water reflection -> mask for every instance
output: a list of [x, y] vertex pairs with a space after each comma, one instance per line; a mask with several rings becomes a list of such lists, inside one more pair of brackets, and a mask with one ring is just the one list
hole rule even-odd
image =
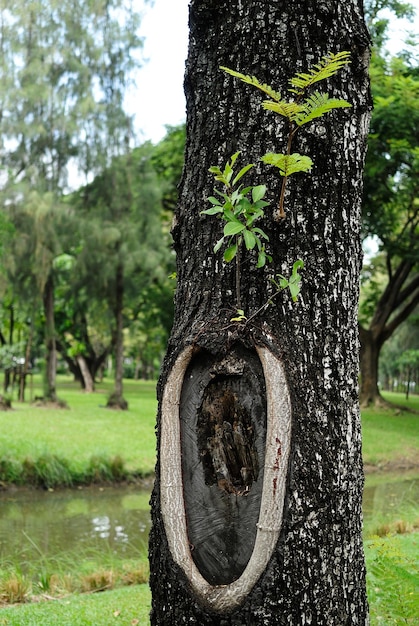
[[411, 473], [407, 473], [399, 474], [388, 474], [383, 476], [375, 475], [367, 476], [363, 499], [363, 508], [364, 520], [366, 529], [370, 531], [374, 529], [374, 522], [379, 525], [379, 523], [394, 522], [410, 512], [408, 511], [417, 511], [419, 504], [419, 476], [417, 472]]
[[67, 490], [52, 492], [28, 491], [0, 494], [0, 560], [32, 560], [44, 557], [50, 558], [63, 553], [87, 550], [106, 550], [122, 557], [134, 557], [144, 553], [147, 542], [150, 523], [149, 504], [149, 492], [140, 491], [135, 487], [88, 488], [79, 490]]
[[[10, 562], [24, 567], [25, 562], [32, 562], [72, 554], [85, 554], [89, 551], [101, 552], [106, 551], [124, 558], [136, 558], [145, 552], [150, 528], [149, 491], [142, 491], [136, 486], [89, 488], [78, 490], [60, 490], [52, 492], [36, 491], [0, 492], [0, 565]], [[363, 506], [366, 529], [376, 519], [393, 521], [411, 506], [417, 508], [419, 500], [419, 475], [367, 476]]]

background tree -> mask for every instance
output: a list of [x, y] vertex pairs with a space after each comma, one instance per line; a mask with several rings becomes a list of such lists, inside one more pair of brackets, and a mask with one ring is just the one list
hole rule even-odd
[[129, 5], [118, 0], [107, 2], [88, 2], [76, 5], [68, 0], [57, 4], [47, 0], [25, 2], [19, 0], [11, 7], [2, 2], [0, 18], [1, 22], [0, 43], [1, 50], [0, 79], [5, 88], [1, 93], [1, 116], [0, 120], [1, 164], [8, 180], [3, 181], [3, 205], [21, 214], [30, 204], [32, 212], [25, 235], [29, 238], [37, 236], [31, 245], [35, 252], [31, 269], [36, 276], [45, 311], [46, 376], [45, 395], [47, 400], [56, 400], [55, 379], [56, 348], [55, 344], [53, 263], [55, 256], [66, 250], [59, 248], [58, 225], [62, 219], [61, 197], [67, 185], [70, 166], [88, 175], [104, 167], [112, 156], [125, 151], [131, 137], [130, 119], [124, 112], [124, 96], [131, 70], [138, 65], [138, 56], [131, 54], [142, 46], [138, 36], [139, 16]]
[[[174, 324], [159, 385], [159, 456], [152, 502], [153, 527], [150, 538], [152, 624], [198, 623], [203, 625], [368, 624], [361, 530], [362, 476], [357, 388], [358, 366], [357, 298], [360, 254], [360, 194], [369, 105], [367, 71], [368, 41], [360, 2], [307, 3], [263, 2], [232, 3], [204, 0], [192, 0], [190, 7], [190, 43], [185, 84], [187, 103], [187, 135], [185, 161], [173, 231], [178, 273]], [[266, 152], [286, 148], [289, 129], [261, 107], [258, 93], [219, 71], [220, 64], [254, 76], [286, 95], [291, 76], [304, 71], [329, 51], [351, 50], [351, 66], [327, 84], [328, 94], [350, 101], [353, 107], [318, 120], [295, 138], [295, 152], [314, 157], [313, 172], [291, 177], [286, 189], [286, 219], [274, 219], [282, 183], [272, 168], [257, 166], [247, 174], [244, 184], [267, 183], [270, 204], [260, 225], [269, 237], [266, 250], [273, 262], [257, 269], [254, 254], [249, 252], [240, 272], [243, 315], [237, 316], [235, 267], [212, 249], [224, 232], [218, 219], [200, 214], [210, 206], [206, 197], [214, 195], [210, 166], [222, 166], [240, 149], [240, 165], [255, 163]], [[305, 261], [301, 294], [295, 304], [288, 290], [280, 293], [270, 307], [265, 306], [276, 290], [270, 279], [289, 275], [297, 258]], [[268, 445], [276, 458], [258, 474], [264, 463], [263, 424], [281, 423], [288, 430], [292, 418], [289, 464], [285, 461], [287, 435]], [[240, 459], [239, 438], [253, 461], [238, 463], [231, 481], [222, 466], [222, 451], [233, 450]], [[256, 584], [246, 587], [261, 553], [271, 555]], [[283, 523], [280, 510], [269, 506], [283, 488], [286, 494]], [[262, 488], [266, 499], [260, 521], [252, 515]], [[223, 437], [228, 438], [228, 423], [237, 443], [223, 449]], [[237, 548], [240, 543], [252, 563], [248, 570]], [[238, 431], [237, 421], [247, 424], [248, 439]], [[271, 364], [263, 370], [258, 354]], [[262, 422], [251, 420], [255, 411]], [[218, 503], [225, 511], [218, 518]], [[265, 511], [273, 515], [265, 524]], [[203, 557], [203, 544], [211, 554]]]
[[408, 318], [419, 302], [419, 276], [418, 272], [419, 248], [419, 133], [419, 84], [417, 68], [402, 58], [387, 59], [382, 56], [375, 56], [371, 71], [374, 105], [366, 164], [363, 216], [365, 235], [377, 237], [380, 245], [380, 255], [368, 263], [364, 273], [364, 287], [368, 294], [361, 303], [360, 316], [361, 360], [361, 405], [383, 403], [378, 387], [378, 365], [381, 348], [398, 327]]
[[138, 298], [137, 284], [142, 279], [147, 285], [163, 276], [167, 247], [162, 233], [161, 216], [161, 197], [157, 176], [150, 162], [151, 144], [145, 144], [125, 157], [115, 159], [112, 166], [90, 184], [78, 192], [78, 214], [81, 219], [79, 235], [83, 243], [75, 270], [84, 284], [89, 284], [89, 293], [105, 301], [113, 315], [113, 330], [115, 354], [115, 390], [108, 402], [108, 406], [125, 409], [128, 405], [123, 397], [124, 333], [124, 310], [131, 298]]
[[[379, 367], [379, 374], [380, 388], [389, 391], [404, 391], [402, 372], [399, 366], [399, 358], [408, 350], [419, 351], [419, 331], [417, 313], [415, 312], [408, 320], [399, 327], [388, 341], [384, 345], [380, 356]], [[417, 393], [418, 388], [416, 386], [413, 393]]]
[[171, 214], [175, 209], [178, 198], [178, 192], [177, 187], [180, 180], [184, 163], [184, 154], [186, 129], [184, 124], [177, 126], [166, 126], [166, 136], [155, 146], [152, 156], [152, 163], [164, 186], [163, 199], [163, 208]]

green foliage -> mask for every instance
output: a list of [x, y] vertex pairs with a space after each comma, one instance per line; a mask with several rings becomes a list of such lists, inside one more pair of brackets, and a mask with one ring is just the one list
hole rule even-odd
[[224, 260], [228, 262], [232, 261], [240, 251], [243, 242], [247, 250], [257, 249], [257, 267], [263, 267], [270, 258], [266, 253], [263, 240], [268, 241], [268, 236], [264, 231], [255, 225], [256, 221], [264, 216], [264, 208], [269, 204], [263, 199], [266, 193], [266, 186], [262, 185], [245, 187], [236, 185], [246, 173], [252, 168], [254, 164], [246, 165], [234, 176], [234, 166], [240, 152], [236, 152], [226, 164], [223, 171], [218, 166], [212, 166], [209, 171], [214, 175], [215, 180], [221, 182], [224, 186], [224, 192], [216, 191], [218, 197], [211, 196], [207, 199], [213, 206], [209, 209], [203, 210], [200, 214], [213, 215], [219, 215], [226, 223], [224, 227], [223, 235], [214, 246], [214, 252], [218, 251], [227, 239], [227, 247], [224, 253]]
[[280, 274], [277, 274], [277, 279], [279, 280], [272, 279], [273, 284], [277, 287], [278, 290], [285, 289], [289, 289], [292, 299], [295, 303], [297, 301], [299, 294], [301, 290], [301, 276], [299, 273], [300, 269], [304, 268], [304, 263], [300, 258], [294, 262], [291, 275], [289, 279], [284, 276]]
[[307, 156], [303, 156], [297, 153], [293, 153], [288, 155], [284, 154], [267, 153], [260, 159], [265, 163], [277, 167], [281, 176], [286, 177], [297, 172], [309, 172], [313, 164], [311, 158]]
[[364, 230], [366, 235], [378, 236], [387, 255], [397, 265], [399, 257], [416, 262], [419, 258], [419, 205], [417, 183], [419, 173], [419, 79], [414, 69], [409, 67], [403, 60], [394, 58], [388, 61], [377, 59], [372, 62], [371, 70], [374, 107], [371, 120], [368, 151], [366, 160], [363, 211]]
[[184, 161], [184, 151], [186, 135], [186, 126], [184, 124], [177, 126], [166, 126], [166, 136], [154, 147], [151, 159], [151, 163], [162, 182], [163, 192], [162, 200], [164, 209], [168, 211], [173, 212], [176, 206], [178, 198], [177, 186], [181, 177]]
[[[292, 87], [289, 91], [298, 95], [302, 95], [306, 89], [316, 83], [324, 80], [336, 74], [346, 65], [350, 62], [350, 52], [346, 51], [342, 51], [337, 53], [328, 53], [319, 63], [314, 65], [307, 73], [298, 73], [288, 81]], [[347, 102], [345, 106], [349, 106]]]
[[334, 109], [352, 107], [346, 100], [340, 99], [330, 98], [327, 93], [321, 93], [316, 91], [311, 96], [307, 97], [302, 105], [302, 111], [295, 116], [294, 120], [297, 125], [301, 126], [317, 118], [321, 117], [325, 114]]
[[[289, 128], [286, 153], [268, 153], [261, 157], [261, 161], [278, 169], [283, 180], [279, 202], [278, 218], [285, 217], [284, 206], [285, 188], [288, 177], [299, 172], [310, 172], [313, 162], [309, 156], [291, 152], [292, 142], [298, 128], [320, 117], [334, 109], [352, 106], [345, 100], [330, 98], [328, 94], [317, 91], [306, 96], [306, 91], [314, 84], [333, 76], [349, 62], [350, 52], [343, 51], [335, 54], [330, 53], [310, 69], [308, 73], [299, 73], [290, 79], [289, 93], [293, 95], [293, 100], [283, 100], [281, 94], [265, 83], [260, 82], [255, 76], [246, 75], [221, 65], [222, 71], [261, 91], [271, 99], [262, 101], [263, 109], [275, 112], [288, 120]], [[236, 290], [238, 311], [240, 311], [240, 249], [243, 242], [247, 250], [257, 249], [257, 268], [263, 267], [272, 258], [266, 254], [264, 241], [268, 241], [268, 235], [254, 223], [264, 216], [264, 208], [269, 204], [263, 200], [267, 190], [265, 184], [243, 188], [240, 184], [236, 189], [237, 183], [255, 164], [247, 164], [235, 175], [234, 166], [240, 152], [236, 152], [226, 164], [222, 171], [219, 166], [212, 166], [209, 171], [213, 174], [216, 181], [224, 184], [224, 192], [215, 190], [217, 196], [211, 196], [207, 199], [213, 206], [200, 214], [220, 216], [226, 223], [221, 237], [214, 246], [214, 253], [218, 251], [227, 239], [227, 246], [223, 255], [224, 261], [229, 262], [237, 257], [236, 274]], [[274, 281], [279, 291], [289, 287], [294, 302], [298, 297], [301, 278], [297, 271], [304, 265], [300, 260], [294, 263], [291, 279], [278, 275], [279, 282]], [[245, 315], [242, 313], [231, 319], [235, 321], [243, 321]]]
[[286, 154], [278, 154], [268, 153], [262, 159], [265, 163], [273, 165], [278, 168], [283, 179], [280, 197], [278, 215], [280, 219], [285, 217], [284, 205], [285, 191], [288, 176], [298, 172], [309, 172], [313, 163], [310, 157], [291, 152], [293, 139], [298, 129], [302, 126], [316, 119], [337, 108], [346, 108], [351, 106], [346, 100], [330, 98], [328, 94], [317, 91], [313, 93], [306, 95], [307, 90], [315, 84], [325, 80], [334, 75], [350, 62], [350, 53], [346, 51], [335, 53], [329, 53], [317, 64], [310, 68], [307, 73], [298, 73], [288, 81], [291, 86], [287, 91], [294, 96], [294, 100], [284, 100], [280, 94], [268, 85], [259, 81], [255, 76], [249, 76], [223, 66], [222, 70], [245, 83], [255, 87], [271, 98], [262, 102], [262, 106], [265, 110], [272, 111], [287, 120], [289, 125]]

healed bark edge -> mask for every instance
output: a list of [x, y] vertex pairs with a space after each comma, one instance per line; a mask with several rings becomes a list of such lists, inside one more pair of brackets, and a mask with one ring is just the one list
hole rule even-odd
[[200, 601], [213, 610], [222, 612], [234, 609], [242, 603], [266, 568], [278, 540], [281, 527], [287, 475], [291, 428], [291, 402], [282, 363], [266, 348], [256, 347], [264, 371], [267, 401], [267, 430], [263, 490], [255, 543], [251, 558], [240, 578], [228, 585], [214, 586], [208, 583], [200, 573], [192, 558], [189, 546], [183, 491], [181, 453], [179, 407], [184, 375], [193, 353], [193, 347], [189, 346], [178, 357], [167, 380], [162, 398], [161, 417], [160, 467], [161, 477], [161, 510], [170, 551], [174, 560], [182, 569]]

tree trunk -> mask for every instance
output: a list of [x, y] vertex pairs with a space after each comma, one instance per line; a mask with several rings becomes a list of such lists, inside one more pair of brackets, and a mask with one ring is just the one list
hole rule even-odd
[[[158, 387], [158, 457], [152, 501], [152, 530], [149, 538], [152, 599], [152, 625], [198, 624], [202, 626], [349, 625], [368, 624], [361, 518], [363, 480], [358, 389], [358, 360], [357, 297], [361, 255], [360, 236], [360, 194], [370, 104], [367, 75], [368, 43], [360, 1], [339, 2], [225, 2], [213, 0], [192, 0], [190, 8], [190, 43], [185, 82], [187, 101], [187, 138], [185, 164], [173, 230], [178, 280], [174, 323]], [[257, 270], [252, 255], [244, 252], [240, 272], [242, 308], [248, 321], [234, 322], [237, 307], [234, 263], [225, 264], [213, 247], [222, 234], [222, 225], [216, 218], [200, 215], [214, 189], [208, 167], [223, 164], [239, 149], [241, 167], [269, 151], [285, 152], [287, 129], [271, 114], [261, 109], [259, 93], [220, 72], [220, 64], [254, 76], [285, 94], [289, 78], [321, 59], [329, 51], [352, 50], [351, 66], [328, 83], [327, 91], [352, 102], [353, 108], [325, 116], [296, 137], [295, 151], [314, 158], [312, 174], [299, 174], [288, 181], [285, 220], [273, 218], [282, 183], [269, 167], [255, 167], [242, 181], [268, 184], [272, 209], [267, 209], [261, 226], [268, 234], [272, 264]], [[275, 291], [270, 280], [277, 274], [289, 275], [297, 258], [304, 260], [302, 291], [296, 303], [285, 290], [264, 307]]]
[[82, 375], [83, 380], [83, 384], [85, 392], [90, 393], [94, 392], [94, 382], [92, 376], [86, 362], [85, 356], [81, 355], [77, 355], [76, 359]]
[[46, 360], [44, 386], [44, 399], [49, 402], [57, 402], [56, 385], [56, 379], [57, 357], [55, 332], [54, 309], [54, 287], [53, 278], [50, 274], [44, 288], [43, 297], [45, 320], [45, 336]]
[[29, 336], [27, 341], [25, 353], [25, 360], [21, 371], [19, 383], [19, 401], [24, 402], [25, 391], [26, 385], [26, 377], [28, 373], [30, 364], [30, 356], [32, 347], [33, 333], [34, 324], [32, 318], [29, 332]]
[[115, 347], [115, 376], [114, 391], [108, 400], [107, 405], [110, 408], [122, 409], [124, 410], [128, 409], [128, 403], [123, 397], [123, 366], [124, 362], [123, 343], [123, 312], [124, 282], [123, 267], [120, 263], [116, 270], [115, 303], [116, 338]]
[[381, 406], [386, 404], [380, 393], [378, 385], [378, 366], [381, 344], [375, 335], [371, 330], [360, 327], [360, 340], [361, 344], [360, 357], [361, 385], [360, 386], [360, 403], [361, 407], [376, 406]]

